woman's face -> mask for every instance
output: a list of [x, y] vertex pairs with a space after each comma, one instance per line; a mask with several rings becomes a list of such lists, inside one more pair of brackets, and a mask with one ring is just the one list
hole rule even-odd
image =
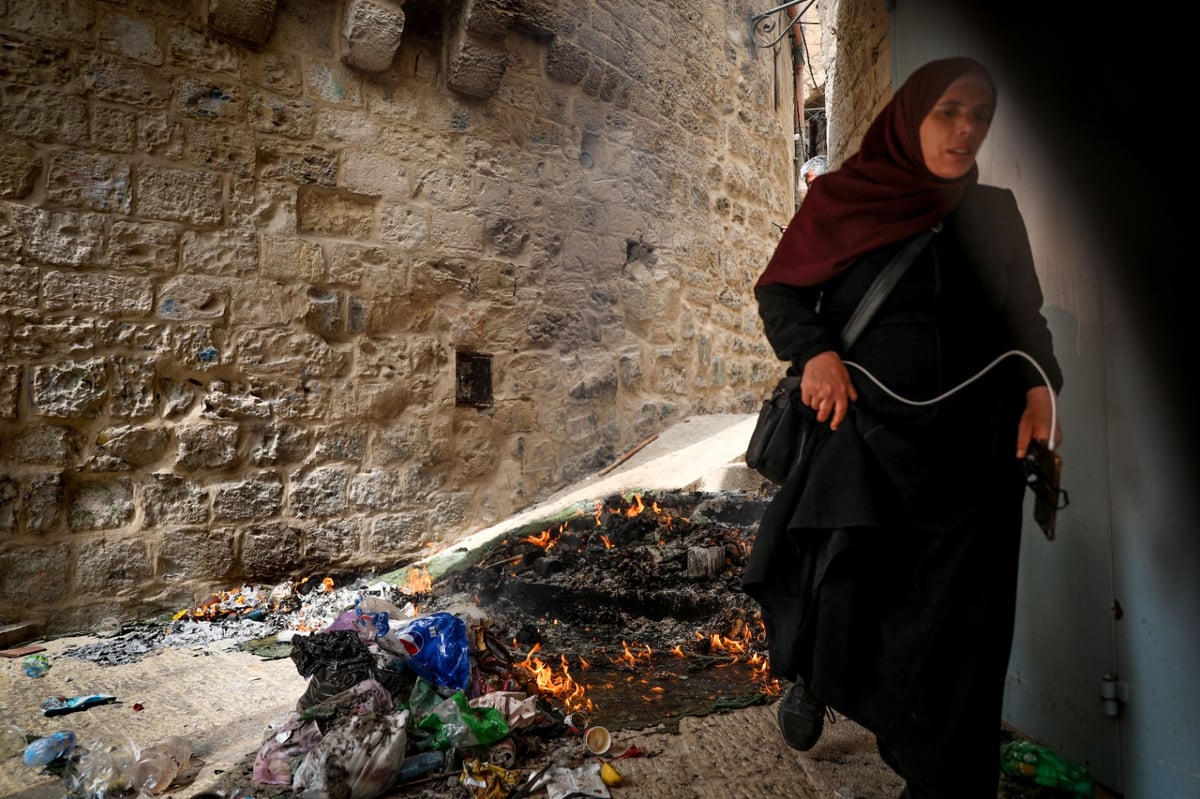
[[945, 90], [923, 120], [919, 129], [919, 139], [925, 166], [937, 177], [951, 180], [963, 177], [975, 163], [977, 153], [988, 131], [993, 114], [994, 100], [992, 91], [983, 77], [969, 74], [959, 78]]

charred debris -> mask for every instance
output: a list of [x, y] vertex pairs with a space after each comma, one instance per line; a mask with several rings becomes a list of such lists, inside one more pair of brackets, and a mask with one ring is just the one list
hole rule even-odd
[[[629, 493], [573, 507], [555, 517], [511, 532], [435, 580], [422, 568], [409, 569], [402, 580], [324, 577], [292, 580], [267, 588], [242, 586], [151, 624], [125, 625], [116, 636], [63, 653], [104, 663], [128, 662], [160, 647], [234, 639], [238, 646], [268, 658], [290, 657], [308, 685], [292, 713], [266, 734], [261, 750], [237, 773], [229, 773], [226, 795], [337, 797], [415, 796], [496, 799], [524, 796], [606, 796], [620, 781], [617, 760], [647, 753], [611, 751], [611, 732], [663, 725], [672, 730], [682, 718], [773, 701], [780, 688], [768, 675], [762, 626], [755, 603], [739, 590], [742, 573], [767, 497], [745, 492]], [[97, 796], [84, 747], [66, 774], [75, 796]], [[110, 774], [108, 797], [121, 779]]]

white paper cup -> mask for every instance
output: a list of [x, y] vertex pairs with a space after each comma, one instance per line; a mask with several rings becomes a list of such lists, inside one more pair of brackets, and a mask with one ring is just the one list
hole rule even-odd
[[607, 752], [611, 746], [611, 736], [608, 730], [601, 726], [591, 726], [584, 731], [584, 737], [585, 745], [592, 754], [601, 755]]

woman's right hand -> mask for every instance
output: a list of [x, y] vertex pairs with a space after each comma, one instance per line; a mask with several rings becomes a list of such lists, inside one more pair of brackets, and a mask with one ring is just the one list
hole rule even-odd
[[848, 412], [850, 402], [858, 400], [858, 396], [847, 369], [839, 354], [834, 351], [826, 351], [812, 357], [804, 365], [800, 385], [800, 397], [803, 404], [815, 410], [818, 422], [829, 421], [830, 429], [837, 430]]

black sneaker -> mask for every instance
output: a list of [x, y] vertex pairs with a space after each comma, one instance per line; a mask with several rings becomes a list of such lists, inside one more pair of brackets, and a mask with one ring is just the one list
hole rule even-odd
[[802, 751], [807, 751], [815, 745], [822, 734], [826, 712], [826, 706], [805, 689], [803, 682], [799, 680], [786, 691], [778, 705], [777, 712], [779, 726], [783, 737], [790, 747]]

